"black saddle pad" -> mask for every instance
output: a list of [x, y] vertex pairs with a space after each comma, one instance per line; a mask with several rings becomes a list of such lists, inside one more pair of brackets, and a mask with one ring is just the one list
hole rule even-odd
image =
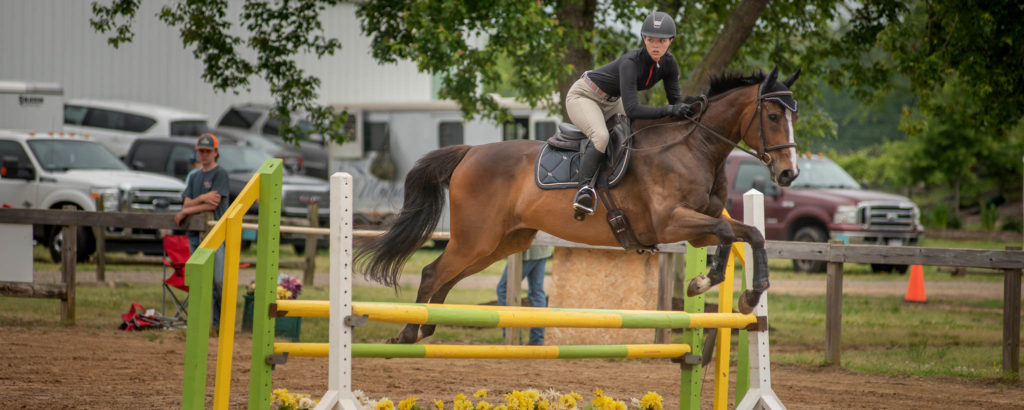
[[[565, 150], [545, 144], [540, 151], [537, 158], [535, 168], [535, 180], [538, 187], [545, 189], [577, 188], [579, 181], [580, 152], [573, 150]], [[607, 180], [609, 187], [614, 187], [622, 178], [628, 165], [631, 151], [625, 149], [625, 153], [608, 176]]]

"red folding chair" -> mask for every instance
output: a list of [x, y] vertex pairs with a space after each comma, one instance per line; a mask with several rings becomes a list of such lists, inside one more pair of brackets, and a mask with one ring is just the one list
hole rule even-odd
[[[187, 236], [181, 235], [164, 235], [163, 240], [164, 255], [163, 260], [164, 267], [163, 296], [163, 312], [165, 316], [168, 294], [176, 312], [174, 316], [167, 317], [172, 320], [171, 326], [184, 326], [187, 322], [188, 287], [185, 283], [185, 264], [190, 256], [189, 242]], [[184, 298], [176, 294], [173, 287], [185, 292]], [[168, 267], [173, 270], [171, 277], [167, 276]]]

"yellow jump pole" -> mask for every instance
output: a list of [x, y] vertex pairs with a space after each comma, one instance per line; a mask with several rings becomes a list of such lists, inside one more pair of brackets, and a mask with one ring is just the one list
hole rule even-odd
[[[213, 409], [226, 410], [229, 406], [230, 383], [233, 351], [235, 316], [237, 306], [238, 278], [242, 225], [243, 216], [258, 196], [259, 174], [256, 174], [249, 182], [218, 223], [225, 222], [223, 243], [226, 251], [224, 265], [217, 362], [216, 367], [214, 396]], [[208, 245], [206, 241], [201, 245]], [[213, 244], [221, 245], [217, 241]]]
[[[718, 328], [716, 340], [715, 380], [714, 384], [713, 409], [728, 409], [728, 398], [729, 370], [731, 339], [731, 328]], [[727, 262], [725, 273], [725, 280], [719, 284], [719, 299], [718, 303], [719, 313], [730, 313], [732, 309], [733, 284], [735, 269], [735, 255], [742, 255], [743, 249], [742, 243], [734, 242]]]

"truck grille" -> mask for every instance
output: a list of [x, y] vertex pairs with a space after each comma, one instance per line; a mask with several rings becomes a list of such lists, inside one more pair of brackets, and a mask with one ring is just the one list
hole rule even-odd
[[127, 204], [128, 211], [161, 212], [176, 212], [181, 210], [183, 202], [180, 191], [148, 190], [144, 190], [130, 191], [125, 194], [126, 197], [123, 203]]
[[299, 217], [306, 217], [308, 204], [314, 202], [318, 203], [319, 209], [319, 214], [323, 217], [329, 215], [329, 202], [330, 194], [328, 189], [319, 190], [317, 189], [289, 189], [285, 186], [282, 190], [282, 213], [284, 216]]
[[917, 208], [912, 204], [904, 203], [882, 202], [866, 202], [859, 204], [859, 218], [861, 223], [865, 229], [873, 230], [894, 231], [910, 231], [914, 229], [917, 218]]

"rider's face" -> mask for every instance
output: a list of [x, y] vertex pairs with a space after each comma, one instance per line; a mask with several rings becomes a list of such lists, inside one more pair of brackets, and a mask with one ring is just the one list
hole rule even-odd
[[673, 38], [644, 37], [644, 43], [647, 51], [654, 61], [659, 61], [664, 56], [673, 40]]

